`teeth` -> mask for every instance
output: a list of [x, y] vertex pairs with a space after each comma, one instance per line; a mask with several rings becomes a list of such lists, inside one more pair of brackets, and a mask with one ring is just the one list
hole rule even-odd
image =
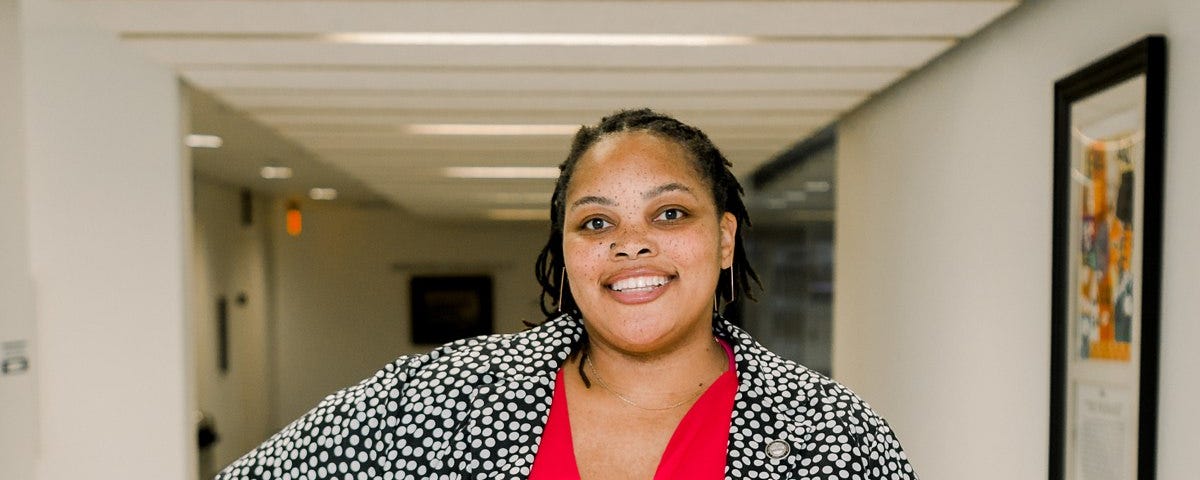
[[616, 291], [622, 291], [634, 289], [646, 289], [661, 286], [665, 284], [669, 281], [668, 277], [660, 276], [646, 276], [642, 277], [633, 277], [620, 280], [612, 284], [610, 288]]

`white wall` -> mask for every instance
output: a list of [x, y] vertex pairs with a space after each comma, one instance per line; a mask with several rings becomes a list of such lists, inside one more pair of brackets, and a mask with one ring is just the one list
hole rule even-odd
[[[265, 219], [270, 205], [261, 198], [254, 198], [253, 223], [242, 225], [240, 189], [197, 176], [194, 182], [193, 280], [193, 307], [190, 312], [193, 329], [197, 391], [197, 407], [213, 419], [219, 441], [200, 456], [200, 478], [211, 478], [217, 471], [260, 443], [271, 433], [268, 391], [270, 373], [268, 360], [269, 344], [267, 269], [268, 239]], [[218, 343], [217, 300], [221, 295], [227, 299], [228, 371], [219, 371]], [[246, 303], [240, 304], [236, 299], [245, 293]]]
[[36, 372], [39, 366], [32, 350], [35, 331], [29, 256], [26, 190], [24, 185], [25, 163], [23, 124], [23, 98], [19, 2], [15, 0], [0, 0], [0, 116], [0, 362], [5, 356], [4, 343], [23, 342], [26, 356], [34, 358], [30, 370], [20, 374], [0, 375], [0, 479], [31, 479], [34, 471], [34, 447], [36, 443]]
[[304, 231], [298, 238], [283, 233], [283, 203], [276, 204], [272, 218], [272, 274], [276, 304], [276, 389], [279, 393], [273, 411], [277, 428], [305, 412], [330, 392], [359, 382], [399, 355], [429, 349], [411, 344], [408, 293], [409, 273], [393, 269], [395, 263], [413, 266], [420, 273], [478, 272], [493, 273], [496, 331], [504, 332], [520, 331], [523, 320], [541, 321], [535, 301], [540, 290], [533, 278], [533, 264], [548, 232], [548, 225], [447, 225], [432, 223], [400, 212], [308, 202], [302, 204]]
[[1200, 99], [1193, 86], [1200, 83], [1200, 4], [1184, 0], [1130, 2], [1125, 0], [1032, 0], [924, 71], [876, 98], [842, 120], [839, 139], [834, 375], [863, 395], [893, 423], [921, 476], [926, 479], [1036, 479], [1047, 477], [1048, 439], [1053, 81], [1151, 32], [1168, 34], [1170, 64], [1163, 288], [1161, 401], [1159, 407], [1159, 479], [1195, 478], [1194, 450], [1200, 415], [1191, 407], [1200, 396], [1200, 378], [1193, 369], [1200, 361], [1196, 271], [1200, 271], [1200, 218], [1193, 209], [1200, 203], [1200, 168], [1195, 161], [1189, 132], [1200, 131]]
[[130, 479], [178, 479], [194, 477], [194, 430], [192, 426], [185, 295], [188, 227], [190, 220], [188, 162], [181, 146], [181, 112], [177, 79], [167, 68], [149, 64], [119, 45], [114, 37], [86, 25], [66, 1], [26, 0], [20, 3], [24, 62], [26, 157], [25, 186], [28, 194], [30, 260], [36, 295], [39, 399], [37, 475], [39, 479], [113, 478]]

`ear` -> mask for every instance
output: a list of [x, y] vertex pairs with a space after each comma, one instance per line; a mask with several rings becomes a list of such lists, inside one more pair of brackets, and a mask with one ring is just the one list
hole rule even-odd
[[733, 267], [736, 237], [738, 225], [736, 217], [732, 213], [726, 212], [722, 214], [719, 222], [720, 236], [720, 242], [719, 247], [721, 258], [721, 269]]

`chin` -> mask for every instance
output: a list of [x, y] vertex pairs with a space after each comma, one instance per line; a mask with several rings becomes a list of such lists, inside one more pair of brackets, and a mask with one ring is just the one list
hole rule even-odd
[[[615, 312], [608, 321], [598, 320], [593, 322], [593, 327], [602, 329], [600, 333], [607, 342], [619, 348], [633, 352], [646, 353], [665, 348], [688, 337], [690, 331], [695, 328], [697, 320], [690, 320], [686, 317], [680, 317], [678, 311], [666, 308], [647, 311], [643, 308], [636, 312]], [[709, 327], [709, 320], [705, 318], [702, 325], [706, 331]]]

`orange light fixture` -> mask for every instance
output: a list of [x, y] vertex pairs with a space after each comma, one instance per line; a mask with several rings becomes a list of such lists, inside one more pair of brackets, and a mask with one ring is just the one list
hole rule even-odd
[[285, 222], [286, 230], [289, 235], [294, 237], [300, 235], [302, 230], [302, 216], [297, 202], [292, 201], [287, 203], [285, 218]]

